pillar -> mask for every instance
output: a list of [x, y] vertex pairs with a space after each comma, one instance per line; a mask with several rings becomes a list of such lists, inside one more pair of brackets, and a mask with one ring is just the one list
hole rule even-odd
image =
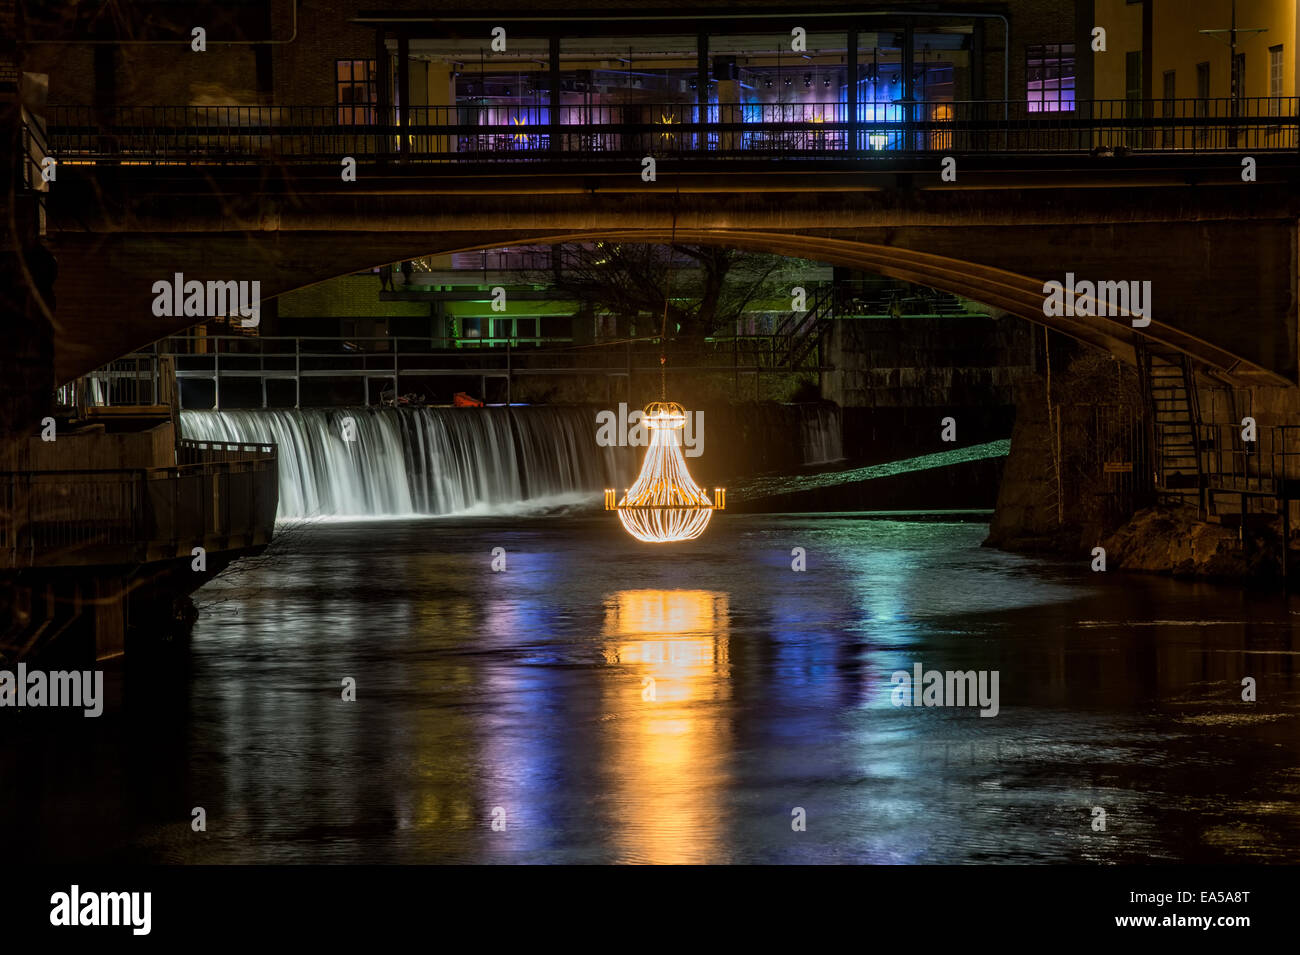
[[397, 51], [398, 91], [397, 100], [401, 105], [397, 116], [398, 126], [398, 149], [405, 157], [410, 151], [411, 146], [407, 136], [411, 98], [411, 85], [409, 47], [409, 38], [404, 34], [398, 38]]
[[[741, 124], [743, 120], [743, 113], [740, 103], [740, 84], [738, 79], [725, 79], [719, 78], [717, 82], [718, 86], [719, 124]], [[739, 152], [743, 147], [743, 131], [725, 131], [720, 134], [719, 148], [724, 152]]]
[[[451, 126], [458, 122], [455, 100], [455, 77], [452, 65], [441, 62], [413, 61], [411, 65], [411, 126]], [[455, 152], [457, 148], [457, 137], [450, 135], [414, 134], [409, 136], [414, 154], [440, 156]]]
[[708, 58], [708, 50], [709, 46], [707, 33], [698, 33], [697, 38], [697, 85], [696, 96], [698, 111], [698, 131], [696, 141], [696, 148], [701, 151], [707, 150], [708, 138], [706, 127], [708, 116], [708, 83], [709, 79]]
[[858, 153], [858, 93], [859, 71], [858, 34], [857, 29], [850, 29], [847, 34], [846, 53], [846, 104], [848, 128], [847, 134], [847, 146], [850, 155], [856, 157]]
[[391, 124], [391, 95], [389, 87], [390, 66], [384, 30], [382, 28], [375, 31], [375, 63], [376, 105], [375, 118], [377, 129], [375, 148], [377, 158], [382, 159], [390, 150], [390, 138], [385, 128]]
[[561, 129], [560, 114], [561, 110], [560, 87], [560, 37], [556, 35], [549, 38], [548, 51], [548, 93], [549, 115], [549, 148], [553, 155], [559, 152], [561, 145]]
[[910, 18], [905, 20], [903, 49], [901, 55], [901, 67], [905, 125], [904, 129], [903, 148], [909, 150], [919, 148], [919, 138], [912, 125], [921, 116], [915, 105], [914, 56], [915, 48], [914, 23]]

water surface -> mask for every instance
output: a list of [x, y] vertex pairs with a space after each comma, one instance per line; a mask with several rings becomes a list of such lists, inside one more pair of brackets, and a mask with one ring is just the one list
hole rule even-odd
[[[229, 571], [195, 596], [204, 609], [190, 644], [164, 663], [130, 662], [120, 681], [121, 704], [98, 720], [26, 718], [0, 757], [7, 783], [0, 807], [22, 857], [165, 862], [826, 862], [931, 863], [1300, 861], [1300, 685], [1293, 623], [1300, 606], [1273, 593], [1091, 571], [980, 548], [986, 526], [952, 521], [722, 514], [699, 542], [661, 547], [635, 543], [608, 517], [401, 520], [284, 525], [274, 552]], [[982, 719], [974, 708], [893, 707], [889, 675], [919, 662], [927, 669], [999, 671], [1000, 714]], [[1242, 677], [1257, 680], [1259, 703], [1240, 702]], [[194, 806], [207, 810], [207, 832], [190, 829]], [[792, 548], [805, 548], [807, 571], [792, 572]], [[1106, 810], [1106, 832], [1092, 830], [1093, 806]], [[343, 679], [356, 680], [356, 702], [341, 701]], [[495, 547], [505, 548], [505, 571], [491, 570]], [[806, 814], [806, 832], [792, 831], [794, 808]]]

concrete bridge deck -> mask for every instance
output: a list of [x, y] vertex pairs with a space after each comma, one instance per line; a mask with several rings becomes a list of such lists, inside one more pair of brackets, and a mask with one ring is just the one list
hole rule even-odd
[[[936, 156], [904, 156], [856, 169], [790, 161], [743, 164], [720, 176], [716, 162], [685, 160], [661, 163], [655, 182], [643, 181], [638, 164], [621, 169], [472, 168], [453, 176], [395, 163], [361, 169], [356, 182], [343, 182], [337, 165], [89, 165], [64, 167], [46, 197], [51, 245], [59, 260], [56, 373], [61, 383], [186, 326], [194, 319], [155, 317], [151, 284], [179, 272], [201, 280], [260, 280], [264, 298], [377, 265], [420, 256], [510, 245], [584, 241], [716, 243], [849, 266], [950, 291], [1052, 327], [1131, 361], [1140, 336], [1185, 352], [1206, 368], [1239, 383], [1294, 383], [1297, 375], [1296, 290], [1300, 155], [1289, 152], [1258, 157], [1257, 182], [1242, 182], [1239, 154], [1190, 155], [958, 157], [957, 181], [945, 182]], [[1046, 316], [1043, 284], [1069, 274], [1091, 281], [1151, 281], [1152, 322], [1140, 331], [1123, 318]]]

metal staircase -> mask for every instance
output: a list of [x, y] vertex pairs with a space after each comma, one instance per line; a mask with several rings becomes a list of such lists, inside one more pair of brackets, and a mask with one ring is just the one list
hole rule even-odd
[[776, 353], [774, 366], [789, 369], [797, 368], [817, 346], [823, 333], [834, 317], [836, 297], [834, 285], [818, 286], [813, 294], [813, 299], [806, 310], [792, 312], [777, 326], [773, 337]]
[[1150, 429], [1153, 477], [1157, 503], [1178, 504], [1195, 502], [1201, 514], [1205, 513], [1205, 480], [1201, 458], [1199, 408], [1193, 370], [1186, 355], [1150, 344], [1139, 346], [1139, 371]]

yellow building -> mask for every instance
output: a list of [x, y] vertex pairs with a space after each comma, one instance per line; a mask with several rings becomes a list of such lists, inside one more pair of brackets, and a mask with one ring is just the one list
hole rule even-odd
[[[1094, 24], [1106, 30], [1106, 52], [1092, 52], [1095, 99], [1135, 100], [1228, 99], [1234, 95], [1232, 82], [1234, 51], [1230, 43], [1234, 0], [1095, 0]], [[1239, 81], [1236, 96], [1242, 100], [1244, 115], [1260, 115], [1278, 111], [1265, 104], [1246, 102], [1271, 97], [1298, 96], [1296, 47], [1300, 46], [1300, 20], [1297, 16], [1297, 0], [1235, 0], [1237, 29], [1235, 56]]]

